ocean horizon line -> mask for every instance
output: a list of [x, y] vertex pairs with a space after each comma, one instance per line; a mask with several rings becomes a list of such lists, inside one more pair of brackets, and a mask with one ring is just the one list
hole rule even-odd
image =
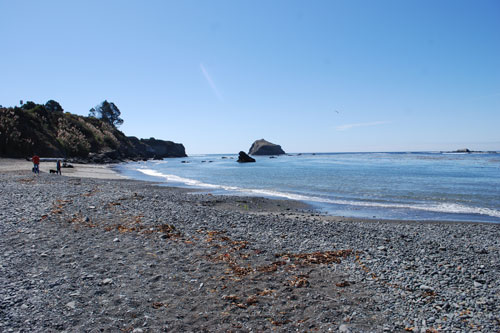
[[[495, 154], [500, 153], [500, 149], [496, 150], [472, 150], [468, 152], [464, 152], [457, 150], [415, 150], [387, 151], [344, 151], [316, 152], [288, 152], [284, 154], [276, 155], [251, 155], [254, 156], [276, 156], [304, 154], [368, 154], [375, 154], [379, 153], [394, 154], [404, 154], [411, 153], [415, 154], [422, 153], [422, 154], [429, 153], [442, 153], [465, 154]], [[188, 154], [188, 156], [195, 156], [218, 155], [238, 155], [238, 152], [233, 152], [229, 153], [196, 153]]]

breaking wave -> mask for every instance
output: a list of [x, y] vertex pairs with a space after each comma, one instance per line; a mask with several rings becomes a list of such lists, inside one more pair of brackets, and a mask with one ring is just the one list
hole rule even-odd
[[262, 189], [241, 188], [239, 187], [213, 184], [206, 183], [192, 179], [180, 177], [175, 175], [168, 174], [164, 174], [155, 170], [149, 169], [137, 169], [137, 171], [149, 176], [162, 178], [169, 182], [179, 183], [195, 187], [216, 190], [222, 190], [244, 194], [283, 198], [288, 199], [301, 201], [322, 203], [339, 205], [380, 208], [419, 210], [424, 211], [440, 213], [469, 214], [476, 214], [490, 216], [500, 218], [500, 211], [488, 208], [468, 206], [452, 203], [426, 204], [406, 204], [398, 203], [376, 202], [330, 199], [321, 197], [304, 195], [277, 191]]

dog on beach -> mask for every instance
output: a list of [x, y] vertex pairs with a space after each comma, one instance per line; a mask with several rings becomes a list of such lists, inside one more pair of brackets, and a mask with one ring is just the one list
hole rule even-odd
[[53, 169], [51, 169], [49, 170], [50, 174], [57, 174], [57, 171]]

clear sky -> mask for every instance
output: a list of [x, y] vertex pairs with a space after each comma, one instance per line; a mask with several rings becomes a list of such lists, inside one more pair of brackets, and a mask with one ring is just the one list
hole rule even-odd
[[50, 99], [58, 101], [66, 111], [87, 116], [90, 108], [106, 99], [120, 107], [124, 123], [120, 128], [125, 134], [140, 137], [154, 137], [183, 143], [188, 154], [207, 153], [236, 153], [241, 150], [247, 151], [254, 140], [262, 138], [281, 145], [288, 152], [449, 150], [467, 147], [478, 150], [500, 150], [500, 0], [367, 1], [290, 1], [260, 0], [196, 1], [50, 1], [0, 0], [0, 105], [17, 106], [20, 100], [44, 103]]

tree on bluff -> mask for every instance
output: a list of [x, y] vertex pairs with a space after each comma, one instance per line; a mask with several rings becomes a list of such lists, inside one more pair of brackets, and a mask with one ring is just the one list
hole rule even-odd
[[45, 108], [47, 111], [56, 112], [62, 112], [64, 111], [60, 104], [56, 101], [54, 100], [50, 100], [45, 104]]
[[89, 110], [89, 116], [100, 119], [106, 122], [115, 127], [123, 124], [123, 119], [120, 118], [121, 113], [117, 106], [113, 102], [110, 103], [106, 100], [101, 103], [93, 108]]

